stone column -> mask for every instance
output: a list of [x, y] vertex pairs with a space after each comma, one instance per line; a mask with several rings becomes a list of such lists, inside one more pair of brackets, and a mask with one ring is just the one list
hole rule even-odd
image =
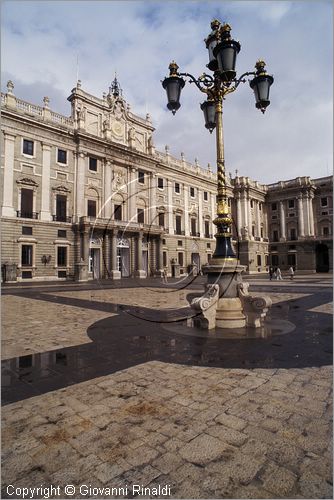
[[184, 186], [184, 226], [185, 236], [189, 236], [190, 235], [189, 230], [189, 191], [188, 193], [189, 186], [185, 185]]
[[136, 183], [137, 169], [133, 167], [130, 167], [130, 179], [128, 191], [128, 221], [136, 221]]
[[309, 204], [308, 193], [305, 193], [303, 200], [303, 208], [304, 220], [304, 224], [305, 236], [309, 236], [310, 234], [309, 214]]
[[256, 210], [257, 228], [257, 236], [260, 237], [261, 237], [261, 216], [260, 205], [260, 201], [256, 200]]
[[241, 199], [242, 220], [242, 227], [244, 231], [244, 234], [242, 239], [247, 239], [248, 235], [249, 235], [248, 216], [248, 207], [247, 192], [245, 191], [243, 192], [243, 196]]
[[314, 223], [313, 204], [313, 200], [314, 196], [312, 192], [309, 195], [309, 234], [312, 236], [316, 235], [315, 234], [314, 227]]
[[280, 230], [281, 234], [280, 237], [280, 241], [286, 241], [286, 230], [285, 217], [285, 213], [283, 201], [280, 201]]
[[252, 234], [252, 226], [253, 221], [251, 209], [250, 198], [248, 198], [247, 201], [246, 205], [247, 209], [248, 217], [248, 231], [250, 239], [254, 239], [253, 235]]
[[103, 202], [104, 210], [103, 216], [109, 220], [111, 219], [112, 211], [112, 202], [111, 198], [112, 192], [112, 166], [110, 161], [109, 160], [105, 160], [104, 165], [104, 198]]
[[[41, 206], [41, 210], [40, 219], [44, 221], [51, 221], [50, 206], [50, 179], [51, 157], [51, 146], [48, 144], [42, 143], [42, 189]], [[66, 213], [68, 216], [68, 211]]]
[[[151, 171], [150, 180], [149, 196], [150, 204], [150, 215], [148, 219], [148, 224], [158, 225], [157, 213], [157, 209], [156, 188], [156, 174], [152, 172]], [[166, 225], [166, 220], [165, 223]]]
[[86, 164], [85, 160], [86, 156], [84, 152], [79, 152], [77, 159], [77, 180], [76, 178], [77, 183], [76, 188], [76, 214], [77, 218], [84, 217], [86, 213], [85, 206], [85, 178]]
[[167, 225], [169, 234], [173, 234], [174, 233], [173, 224], [173, 182], [169, 180], [167, 182], [168, 194], [167, 192], [168, 200], [167, 213], [168, 227]]
[[85, 228], [80, 234], [80, 261], [75, 264], [75, 276], [77, 281], [88, 281], [88, 277], [89, 255], [89, 240], [90, 236], [88, 228]]
[[162, 236], [161, 236], [156, 240], [157, 244], [157, 260], [156, 273], [159, 277], [160, 276], [163, 271], [163, 253]]
[[118, 232], [114, 231], [111, 234], [110, 240], [111, 250], [111, 266], [110, 277], [115, 280], [121, 278], [121, 273], [122, 272], [117, 269], [117, 233]]
[[137, 268], [134, 273], [135, 278], [146, 278], [146, 273], [143, 269], [142, 256], [143, 249], [142, 247], [143, 233], [139, 231], [136, 241], [137, 264]]
[[203, 192], [200, 190], [198, 190], [198, 231], [200, 235], [201, 238], [204, 237], [203, 230]]
[[[4, 138], [5, 142], [4, 147], [4, 153], [5, 157], [4, 164], [3, 191], [3, 195], [2, 216], [7, 217], [13, 217], [16, 215], [13, 204], [14, 175], [14, 163], [15, 141], [16, 136], [4, 132]], [[20, 206], [18, 206], [18, 210], [20, 210]]]
[[303, 200], [302, 193], [300, 193], [298, 197], [298, 237], [302, 237], [302, 239], [305, 235], [304, 224], [303, 205]]
[[241, 235], [242, 224], [241, 215], [241, 206], [240, 193], [237, 193], [236, 195], [237, 207], [237, 225], [236, 223], [237, 227], [238, 238], [240, 241]]
[[102, 259], [103, 268], [102, 275], [103, 273], [103, 278], [109, 278], [110, 274], [110, 238], [109, 233], [105, 232], [103, 240], [103, 247], [102, 252], [103, 250], [103, 255]]

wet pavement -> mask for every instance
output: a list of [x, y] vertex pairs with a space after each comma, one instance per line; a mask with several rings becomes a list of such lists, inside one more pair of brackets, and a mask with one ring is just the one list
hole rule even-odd
[[[252, 329], [238, 332], [238, 338], [230, 338], [230, 331], [218, 329], [214, 333], [188, 327], [193, 313], [188, 306], [188, 299], [201, 289], [203, 278], [191, 282], [163, 284], [156, 280], [119, 285], [104, 283], [3, 287], [3, 339], [6, 354], [2, 362], [3, 433], [2, 498], [12, 498], [7, 489], [9, 484], [19, 487], [59, 485], [62, 493], [54, 498], [132, 498], [131, 485], [135, 483], [152, 488], [169, 484], [172, 498], [332, 498], [331, 437], [332, 407], [332, 300], [331, 277], [302, 276], [294, 282], [270, 282], [260, 278], [250, 279], [252, 294], [268, 293], [273, 299], [273, 306], [265, 328], [255, 335]], [[129, 486], [128, 494], [109, 495], [105, 488]], [[79, 489], [83, 483], [101, 489], [98, 496]], [[65, 484], [74, 484], [76, 494], [68, 497], [64, 492]], [[140, 496], [147, 498], [157, 497], [152, 493]]]
[[[308, 289], [308, 296], [293, 300], [285, 301], [274, 304], [264, 329], [258, 331], [251, 329], [235, 331], [236, 338], [231, 338], [231, 330], [217, 329], [217, 334], [187, 327], [186, 319], [194, 317], [193, 311], [188, 307], [160, 310], [122, 304], [97, 301], [42, 292], [29, 292], [28, 297], [33, 300], [45, 301], [45, 307], [50, 302], [113, 313], [113, 315], [96, 322], [89, 326], [86, 333], [92, 342], [78, 346], [69, 347], [2, 360], [2, 403], [6, 404], [84, 381], [116, 372], [144, 362], [156, 360], [189, 365], [234, 368], [286, 368], [330, 365], [332, 358], [332, 317], [328, 314], [309, 310], [331, 301], [331, 290], [314, 287]], [[291, 287], [281, 285], [275, 292], [291, 291]], [[294, 284], [294, 292], [298, 293], [301, 288]], [[260, 292], [262, 287], [253, 286], [253, 290]]]

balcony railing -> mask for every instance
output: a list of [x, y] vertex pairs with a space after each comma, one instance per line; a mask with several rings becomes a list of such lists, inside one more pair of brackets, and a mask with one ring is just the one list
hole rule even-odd
[[20, 218], [38, 219], [39, 214], [38, 212], [22, 211], [17, 211], [17, 217]]
[[54, 221], [60, 222], [71, 223], [72, 221], [72, 216], [54, 215], [52, 215], [53, 222]]
[[191, 231], [190, 236], [195, 237], [200, 237], [200, 233], [198, 232], [192, 232]]
[[183, 235], [183, 236], [185, 235], [185, 231], [177, 230], [175, 228], [174, 233], [176, 235]]

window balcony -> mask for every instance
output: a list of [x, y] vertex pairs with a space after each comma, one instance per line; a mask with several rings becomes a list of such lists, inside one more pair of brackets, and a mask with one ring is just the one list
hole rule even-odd
[[177, 230], [175, 228], [174, 233], [176, 235], [183, 235], [183, 236], [185, 235], [185, 231]]
[[192, 232], [191, 231], [190, 236], [195, 237], [200, 237], [200, 233], [198, 232]]
[[22, 211], [17, 211], [17, 217], [20, 218], [38, 219], [39, 215], [39, 213], [38, 212]]
[[54, 221], [60, 222], [71, 223], [72, 221], [72, 216], [54, 215], [52, 215], [53, 222]]

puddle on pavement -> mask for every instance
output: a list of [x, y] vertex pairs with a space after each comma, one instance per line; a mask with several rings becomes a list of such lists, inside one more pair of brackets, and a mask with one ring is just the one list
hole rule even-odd
[[267, 321], [259, 328], [254, 328], [248, 327], [231, 329], [215, 328], [211, 330], [202, 329], [194, 326], [194, 318], [189, 318], [184, 322], [166, 324], [162, 325], [163, 330], [181, 335], [185, 335], [197, 337], [217, 339], [234, 339], [241, 340], [246, 339], [269, 338], [290, 333], [297, 327], [294, 324], [286, 320], [276, 319], [271, 319]]

